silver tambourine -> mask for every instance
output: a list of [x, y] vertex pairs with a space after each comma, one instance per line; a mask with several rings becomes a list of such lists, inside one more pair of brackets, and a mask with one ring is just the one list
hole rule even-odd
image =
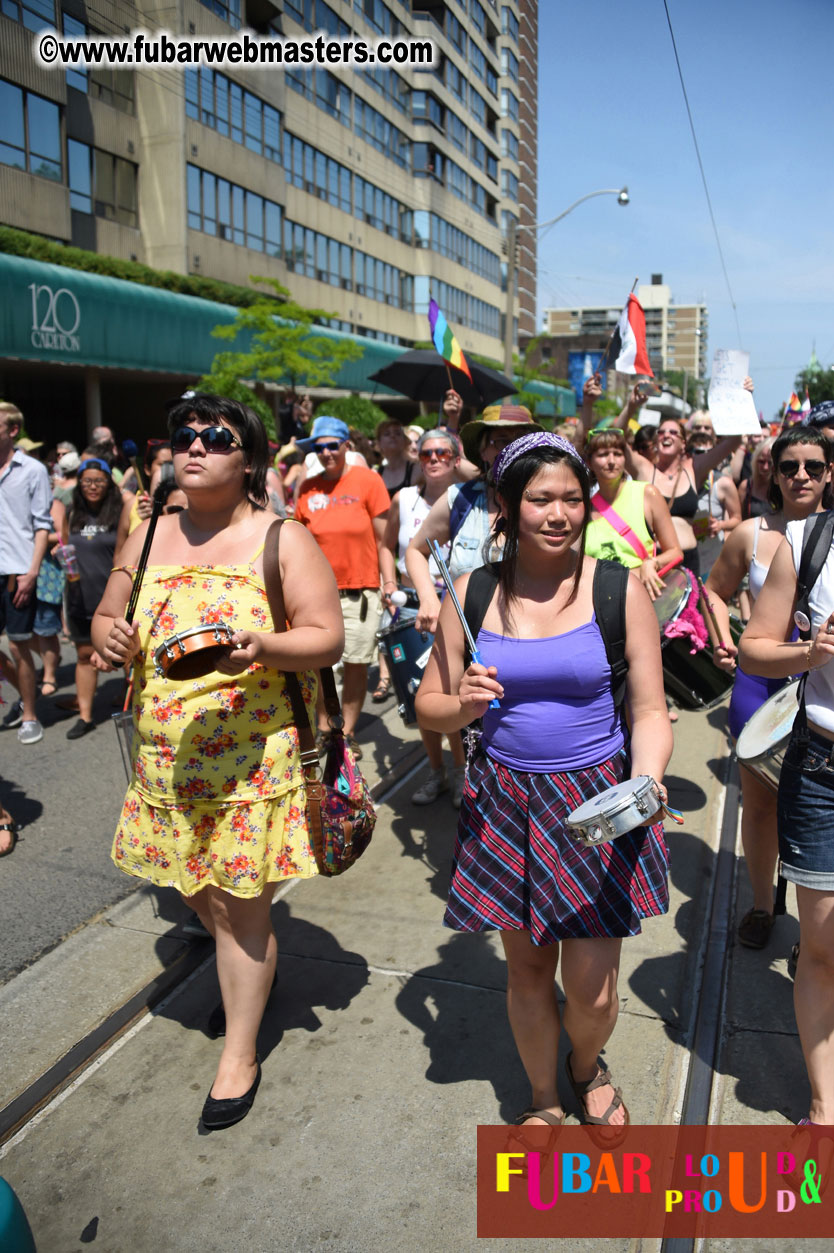
[[656, 781], [646, 774], [614, 785], [569, 813], [566, 821], [576, 839], [587, 846], [593, 847], [612, 840], [635, 829], [659, 813], [664, 807], [658, 793]]

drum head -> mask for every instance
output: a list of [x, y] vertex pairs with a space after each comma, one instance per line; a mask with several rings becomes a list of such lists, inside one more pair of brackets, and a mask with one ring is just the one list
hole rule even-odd
[[164, 672], [167, 678], [176, 681], [184, 681], [204, 677], [216, 670], [218, 664], [222, 659], [227, 658], [231, 650], [231, 646], [224, 644], [212, 644], [186, 654], [172, 661]]
[[690, 584], [688, 576], [683, 570], [673, 569], [664, 578], [664, 589], [653, 603], [654, 609], [661, 627], [677, 619], [682, 612], [687, 602], [690, 592]]
[[652, 779], [644, 775], [630, 780], [626, 780], [605, 790], [581, 805], [568, 816], [569, 825], [586, 825], [602, 814], [609, 818], [629, 807], [636, 797], [646, 795], [652, 788]]
[[740, 761], [752, 761], [768, 754], [782, 742], [788, 739], [798, 710], [797, 694], [800, 681], [794, 680], [765, 701], [763, 705], [755, 712], [742, 729], [737, 742], [737, 756]]

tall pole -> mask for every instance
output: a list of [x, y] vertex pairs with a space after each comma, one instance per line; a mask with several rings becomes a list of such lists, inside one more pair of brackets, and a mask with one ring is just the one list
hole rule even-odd
[[505, 305], [504, 350], [504, 367], [505, 373], [510, 379], [513, 375], [514, 311], [514, 304], [516, 277], [517, 228], [515, 219], [510, 217], [507, 236], [506, 300]]

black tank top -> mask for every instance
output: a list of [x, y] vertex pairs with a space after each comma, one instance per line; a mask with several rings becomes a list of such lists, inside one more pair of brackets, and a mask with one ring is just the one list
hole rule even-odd
[[[683, 519], [692, 522], [698, 509], [698, 495], [694, 484], [688, 472], [685, 473], [690, 485], [689, 488], [683, 495], [670, 498], [663, 496], [669, 507], [671, 516]], [[653, 470], [651, 483], [655, 485], [656, 466]]]

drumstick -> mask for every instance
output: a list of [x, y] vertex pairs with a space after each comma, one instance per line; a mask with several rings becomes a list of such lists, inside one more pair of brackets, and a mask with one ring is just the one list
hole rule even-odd
[[683, 554], [681, 556], [668, 563], [663, 567], [657, 571], [658, 577], [662, 577], [683, 561]]
[[123, 452], [130, 462], [136, 476], [138, 487], [142, 493], [146, 490], [139, 464], [138, 452], [138, 448], [136, 444], [133, 440], [128, 439], [123, 442], [122, 448]]
[[[455, 591], [451, 577], [440, 548], [436, 541], [429, 539], [428, 544], [431, 554], [435, 559], [463, 629], [471, 655], [472, 661], [477, 664], [483, 664], [477, 647]], [[500, 702], [494, 697], [489, 704], [490, 709], [500, 708]]]
[[706, 592], [706, 590], [701, 577], [696, 575], [701, 597], [706, 611], [708, 619], [711, 624], [714, 631], [718, 646], [726, 651], [727, 647], [721, 639], [721, 635], [719, 627]]
[[136, 608], [157, 522], [162, 510], [162, 501], [156, 498], [153, 503], [152, 510], [143, 546], [137, 567], [130, 598], [125, 613], [125, 619], [128, 624], [132, 624]]

